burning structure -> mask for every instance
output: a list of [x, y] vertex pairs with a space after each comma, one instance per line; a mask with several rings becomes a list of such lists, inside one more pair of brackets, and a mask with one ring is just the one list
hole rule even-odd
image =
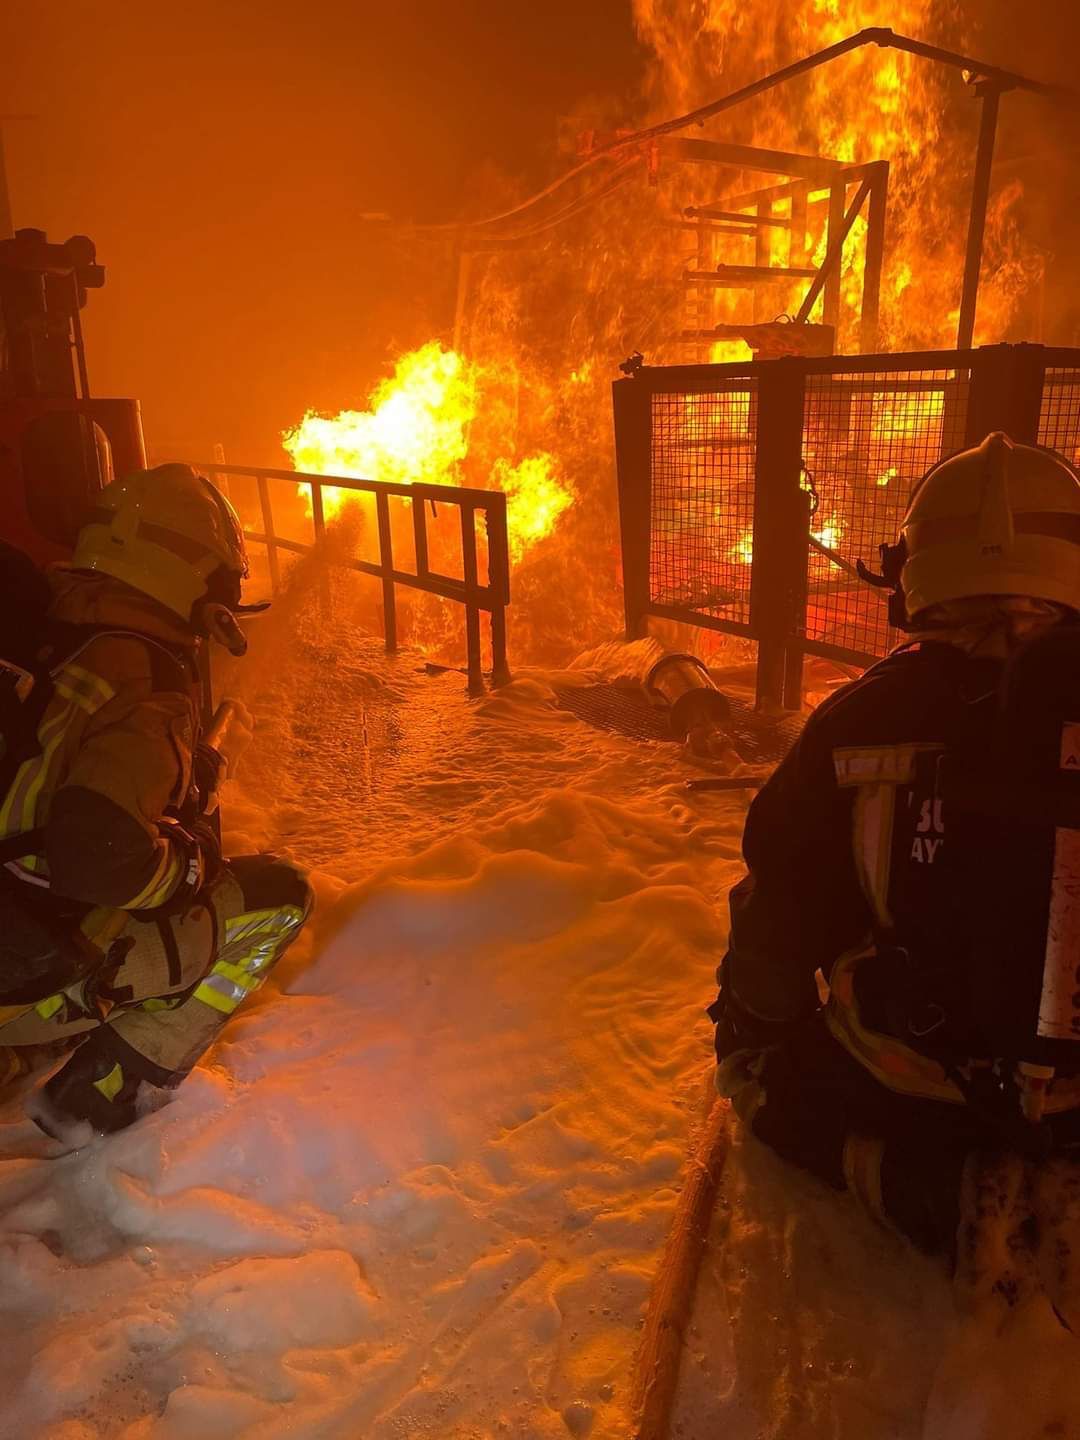
[[[1044, 106], [1068, 98], [1052, 85], [880, 27], [845, 36], [837, 18], [818, 11], [801, 33], [824, 47], [747, 80], [722, 97], [641, 130], [579, 133], [576, 163], [537, 194], [483, 220], [403, 230], [450, 260], [456, 276], [452, 344], [433, 341], [400, 358], [363, 410], [306, 415], [283, 439], [297, 471], [395, 482], [463, 482], [507, 495], [508, 551], [516, 569], [516, 653], [532, 659], [558, 655], [586, 612], [597, 636], [616, 627], [608, 578], [618, 549], [628, 595], [639, 593], [640, 553], [652, 552], [648, 607], [633, 600], [632, 633], [645, 613], [761, 641], [774, 650], [807, 640], [857, 664], [880, 652], [885, 637], [880, 602], [860, 585], [855, 565], [892, 534], [907, 487], [935, 457], [961, 443], [986, 407], [965, 408], [970, 375], [961, 359], [977, 340], [1004, 340], [1042, 277], [1043, 258], [1020, 238], [1020, 180], [991, 187], [1001, 96], [1018, 90]], [[672, 370], [666, 411], [653, 407], [653, 460], [674, 488], [639, 462], [637, 483], [651, 485], [651, 530], [630, 544], [624, 463], [622, 533], [615, 535], [601, 477], [610, 465], [603, 390], [619, 345], [671, 365], [903, 352], [904, 360], [859, 365], [858, 400], [851, 403], [821, 381], [803, 403], [808, 429], [798, 445], [799, 490], [780, 568], [755, 509], [760, 371], [688, 376], [684, 400]], [[672, 17], [643, 4], [638, 20], [663, 53], [671, 95], [690, 96], [689, 57], [659, 34], [685, 34]], [[436, 648], [456, 644], [445, 613], [421, 603], [408, 632]], [[348, 504], [348, 491], [326, 486], [315, 528]], [[456, 530], [433, 567], [461, 573]], [[1057, 357], [1055, 415], [1071, 403], [1061, 386], [1072, 359]], [[787, 58], [780, 43], [757, 48], [742, 66]], [[1050, 418], [1022, 432], [1076, 443]], [[946, 202], [951, 223], [928, 234], [925, 216]], [[408, 547], [413, 526], [390, 518], [391, 538]], [[949, 122], [973, 104], [979, 121], [973, 130]], [[730, 50], [743, 38], [735, 16], [725, 16]], [[371, 509], [356, 516], [373, 537], [379, 520]], [[798, 698], [797, 662], [791, 659], [787, 697]], [[834, 93], [829, 77], [845, 66], [847, 85]], [[551, 600], [573, 593], [574, 617]], [[930, 357], [925, 347], [951, 342], [958, 348]], [[634, 450], [619, 420], [623, 455]]]

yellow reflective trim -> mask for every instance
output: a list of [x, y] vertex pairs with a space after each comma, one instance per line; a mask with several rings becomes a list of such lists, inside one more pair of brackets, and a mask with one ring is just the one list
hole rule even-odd
[[89, 713], [94, 713], [115, 697], [115, 689], [101, 676], [74, 662], [63, 666], [54, 683], [57, 693], [70, 700]]
[[231, 1014], [237, 1009], [242, 997], [238, 998], [227, 996], [211, 985], [208, 977], [196, 989], [193, 993], [195, 998], [214, 1009], [224, 1014]]
[[879, 926], [890, 928], [893, 922], [888, 902], [896, 795], [896, 787], [889, 783], [862, 786], [858, 789], [853, 810], [853, 849], [856, 868], [864, 894], [871, 905]]
[[156, 997], [151, 997], [141, 1002], [139, 1007], [143, 1012], [153, 1013], [173, 1009], [178, 1002], [175, 997], [168, 998]]
[[886, 783], [895, 785], [909, 783], [914, 779], [917, 756], [923, 752], [943, 749], [940, 744], [932, 742], [921, 742], [896, 746], [866, 747], [837, 747], [833, 752], [834, 770], [839, 787], [847, 787]]
[[109, 1101], [113, 1101], [125, 1082], [121, 1065], [118, 1061], [109, 1073], [102, 1078], [93, 1082], [93, 1087], [97, 1090]]
[[854, 996], [853, 971], [863, 961], [874, 964], [877, 950], [871, 945], [846, 954], [835, 963], [830, 979], [830, 997], [825, 1009], [826, 1024], [835, 1039], [885, 1087], [897, 1093], [959, 1104], [966, 1103], [963, 1094], [946, 1076], [940, 1064], [892, 1037], [864, 1027]]
[[43, 1019], [49, 1019], [61, 1009], [64, 1003], [64, 996], [58, 993], [44, 999], [33, 1006], [34, 1011]]
[[[74, 706], [69, 705], [46, 725], [39, 728], [38, 735], [42, 748], [40, 753], [23, 763], [18, 772], [0, 816], [0, 829], [4, 834], [17, 833], [34, 828], [36, 806], [50, 769], [58, 757], [68, 722], [74, 717]], [[35, 869], [40, 867], [28, 864], [26, 868]]]

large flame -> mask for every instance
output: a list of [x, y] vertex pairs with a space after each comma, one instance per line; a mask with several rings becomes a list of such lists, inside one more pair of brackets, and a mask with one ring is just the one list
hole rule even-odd
[[[459, 355], [433, 341], [398, 359], [393, 375], [380, 382], [370, 396], [367, 410], [345, 410], [332, 418], [309, 411], [299, 425], [286, 432], [282, 441], [297, 470], [398, 483], [450, 483], [468, 450], [467, 429], [476, 412], [476, 380]], [[351, 491], [324, 490], [324, 506], [331, 515], [347, 500]]]
[[[550, 453], [531, 454], [515, 463], [506, 455], [497, 456], [487, 473], [473, 478], [466, 474], [471, 428], [484, 403], [486, 386], [494, 386], [498, 377], [434, 341], [400, 357], [392, 374], [373, 390], [366, 411], [346, 410], [331, 418], [309, 410], [301, 423], [284, 434], [283, 443], [297, 470], [408, 484], [420, 482], [458, 485], [471, 478], [506, 492], [510, 556], [518, 562], [536, 542], [549, 535], [574, 498], [569, 484], [560, 477], [558, 463]], [[327, 487], [324, 491], [324, 511], [329, 517], [356, 497], [355, 492]]]
[[[899, 51], [871, 45], [815, 70], [710, 123], [715, 137], [749, 140], [756, 145], [858, 163], [882, 159], [890, 162], [888, 234], [881, 297], [881, 349], [945, 347], [955, 343], [978, 104], [957, 71]], [[978, 19], [965, 18], [958, 0], [812, 0], [777, 11], [764, 0], [632, 0], [637, 31], [658, 57], [653, 82], [657, 117], [688, 110], [866, 28], [880, 26], [955, 48], [979, 48]], [[989, 212], [975, 342], [1001, 340], [1016, 308], [1038, 280], [1043, 257], [1020, 243], [1016, 211], [1023, 188], [1015, 181], [995, 189]], [[845, 247], [842, 270], [842, 314], [837, 350], [856, 351], [867, 229], [864, 216], [858, 217]], [[741, 323], [796, 309], [805, 290], [806, 280], [772, 287], [751, 318], [747, 292], [727, 291], [709, 297], [714, 319]], [[819, 266], [826, 254], [824, 191], [811, 196], [811, 264]], [[787, 233], [781, 226], [764, 235], [768, 264], [782, 268], [789, 260]], [[754, 263], [753, 241], [734, 239], [721, 258], [738, 263]], [[781, 199], [773, 209], [780, 221], [791, 217], [790, 201]], [[768, 176], [749, 177], [733, 191], [770, 183]], [[711, 359], [736, 358], [724, 345]], [[820, 299], [812, 319], [822, 318]]]

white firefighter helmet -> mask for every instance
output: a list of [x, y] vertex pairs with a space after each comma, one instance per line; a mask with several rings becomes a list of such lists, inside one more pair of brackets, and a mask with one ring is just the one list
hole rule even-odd
[[978, 446], [960, 452], [934, 466], [914, 489], [903, 524], [906, 557], [900, 578], [908, 616], [912, 618], [934, 606], [969, 597], [993, 595], [1023, 596], [1048, 601], [1080, 611], [1080, 474], [1061, 456], [1050, 449], [1015, 443], [1001, 431], [989, 434]]

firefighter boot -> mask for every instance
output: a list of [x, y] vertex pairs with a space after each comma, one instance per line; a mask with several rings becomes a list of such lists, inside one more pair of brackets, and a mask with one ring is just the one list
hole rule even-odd
[[1060, 1320], [1076, 1335], [1080, 1335], [1080, 1159], [1072, 1155], [1052, 1158], [1040, 1171], [1035, 1182], [1035, 1208], [1039, 1231], [1038, 1264], [1043, 1287]]
[[75, 1126], [87, 1124], [98, 1133], [112, 1133], [127, 1127], [137, 1118], [136, 1100], [140, 1079], [121, 1059], [122, 1042], [118, 1043], [108, 1027], [103, 1026], [93, 1032], [64, 1065], [44, 1086], [30, 1112], [35, 1124], [54, 1139], [66, 1140]]

